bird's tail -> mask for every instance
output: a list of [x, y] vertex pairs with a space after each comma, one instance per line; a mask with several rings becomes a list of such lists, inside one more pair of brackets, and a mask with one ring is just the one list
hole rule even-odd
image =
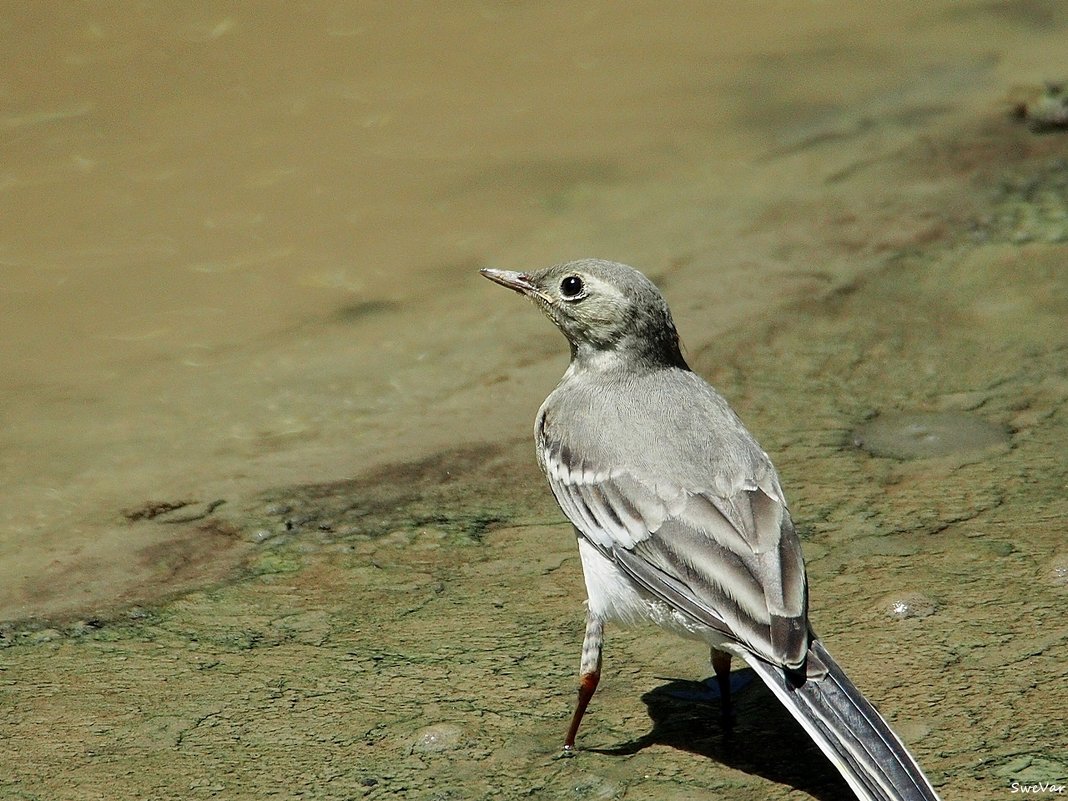
[[916, 761], [879, 713], [862, 695], [817, 639], [812, 638], [808, 658], [826, 666], [826, 672], [819, 671], [815, 677], [796, 678], [782, 667], [770, 664], [751, 654], [744, 654], [747, 663], [768, 686], [838, 769], [858, 798], [864, 801], [939, 801], [938, 796]]

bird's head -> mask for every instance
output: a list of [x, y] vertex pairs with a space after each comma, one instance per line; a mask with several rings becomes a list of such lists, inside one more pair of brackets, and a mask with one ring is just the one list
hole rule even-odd
[[640, 272], [623, 264], [593, 259], [585, 259], [556, 265], [532, 272], [517, 272], [487, 268], [480, 271], [484, 276], [531, 299], [557, 325], [571, 345], [572, 359], [581, 365], [605, 362], [604, 356], [619, 357], [626, 360], [632, 368], [659, 366], [686, 366], [680, 351], [678, 337], [668, 306], [657, 287]]

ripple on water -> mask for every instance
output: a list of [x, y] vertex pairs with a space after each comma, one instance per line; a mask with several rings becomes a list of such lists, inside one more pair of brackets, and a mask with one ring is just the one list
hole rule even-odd
[[1009, 442], [1009, 435], [1006, 429], [967, 412], [953, 411], [945, 412], [904, 411], [880, 414], [857, 428], [853, 437], [854, 444], [872, 455], [905, 460], [963, 455], [1004, 445]]

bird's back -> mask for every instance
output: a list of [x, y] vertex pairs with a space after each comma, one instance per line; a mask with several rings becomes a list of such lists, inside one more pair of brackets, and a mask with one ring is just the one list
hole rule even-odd
[[729, 497], [747, 485], [767, 485], [784, 502], [773, 464], [721, 395], [695, 373], [681, 368], [666, 368], [639, 373], [625, 371], [569, 372], [540, 408], [535, 433], [539, 444], [560, 443], [594, 468], [619, 469], [654, 483], [670, 483], [691, 492], [710, 492]]

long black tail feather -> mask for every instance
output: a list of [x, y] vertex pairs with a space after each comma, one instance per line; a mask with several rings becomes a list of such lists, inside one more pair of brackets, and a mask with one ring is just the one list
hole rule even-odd
[[864, 697], [833, 659], [818, 639], [812, 638], [809, 659], [825, 665], [826, 671], [810, 671], [807, 677], [766, 662], [752, 655], [745, 655], [746, 661], [804, 728], [839, 771], [861, 801], [939, 801], [939, 797], [916, 761], [879, 713]]

